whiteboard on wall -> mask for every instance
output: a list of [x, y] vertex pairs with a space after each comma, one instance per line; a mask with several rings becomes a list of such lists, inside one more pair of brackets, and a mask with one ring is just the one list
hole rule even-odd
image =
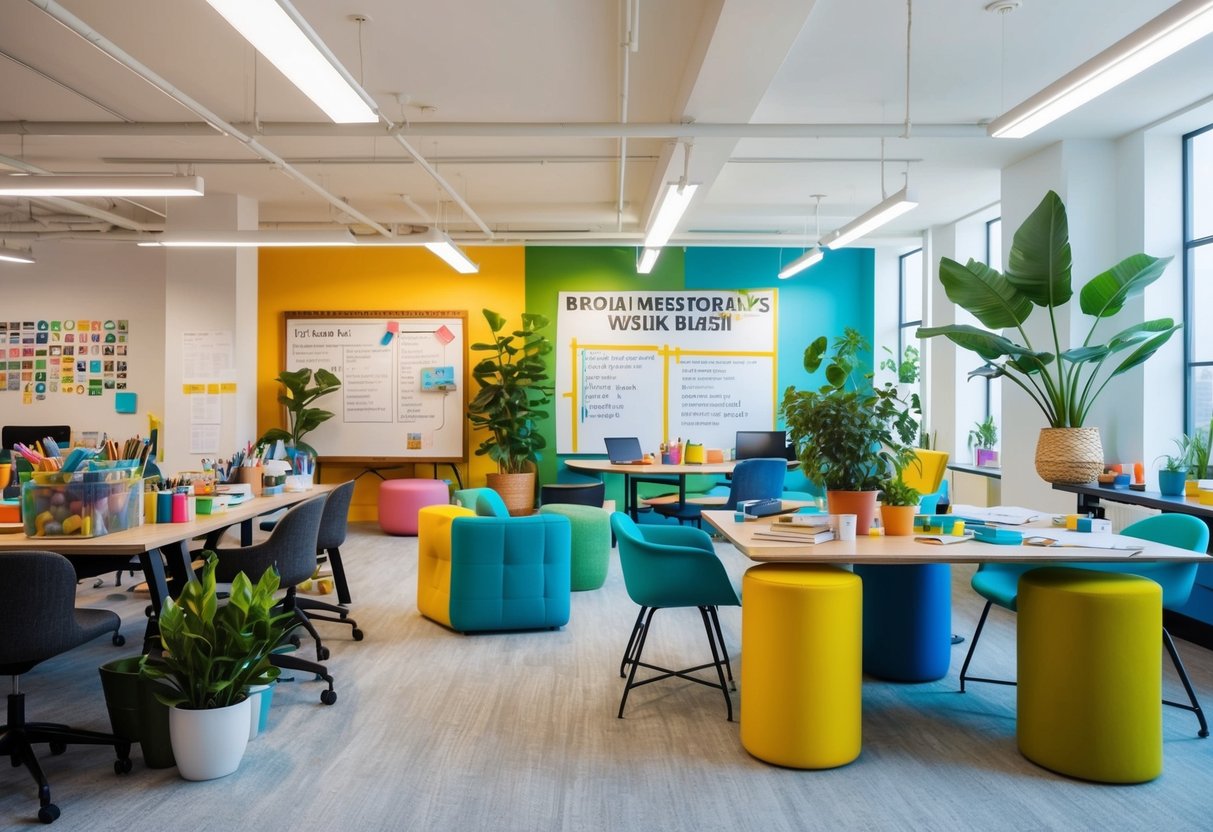
[[560, 292], [557, 322], [557, 451], [566, 454], [602, 454], [605, 436], [638, 436], [645, 451], [656, 451], [661, 442], [680, 439], [726, 450], [733, 447], [737, 430], [770, 430], [775, 423], [777, 358], [776, 353], [777, 290], [744, 291], [664, 291]]
[[335, 416], [304, 437], [324, 461], [373, 461], [456, 462], [466, 460], [465, 398], [466, 388], [466, 311], [296, 311], [283, 313], [285, 367], [289, 370], [325, 368], [343, 382], [341, 388], [312, 405], [334, 412]]

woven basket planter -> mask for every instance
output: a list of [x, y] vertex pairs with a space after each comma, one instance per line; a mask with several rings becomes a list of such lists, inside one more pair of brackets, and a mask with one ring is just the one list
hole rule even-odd
[[513, 474], [493, 473], [487, 474], [487, 486], [498, 492], [506, 506], [511, 516], [525, 516], [534, 513], [535, 493], [535, 472]]
[[1041, 428], [1035, 458], [1036, 471], [1044, 481], [1055, 484], [1084, 484], [1094, 481], [1104, 469], [1103, 451], [1098, 428]]

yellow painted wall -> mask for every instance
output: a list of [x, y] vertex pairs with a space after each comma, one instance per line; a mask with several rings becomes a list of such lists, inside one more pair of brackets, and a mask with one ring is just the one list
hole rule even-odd
[[[277, 399], [279, 386], [273, 379], [283, 367], [283, 311], [426, 310], [437, 309], [468, 310], [468, 343], [489, 340], [491, 334], [480, 310], [487, 307], [516, 322], [525, 305], [525, 259], [523, 247], [491, 247], [466, 249], [470, 257], [481, 266], [478, 275], [460, 275], [424, 248], [369, 247], [356, 250], [340, 248], [292, 249], [260, 249], [259, 262], [258, 432], [286, 424]], [[350, 515], [351, 520], [375, 520], [379, 477], [369, 474], [359, 478]], [[484, 457], [472, 456], [483, 437], [475, 432], [468, 437], [468, 453], [472, 462], [459, 466], [464, 485], [481, 485], [495, 466]], [[337, 483], [355, 476], [362, 469], [328, 464], [321, 472], [324, 482]], [[431, 465], [416, 464], [416, 476], [433, 477]], [[409, 477], [414, 473], [407, 467], [386, 475]], [[438, 478], [450, 477], [449, 467], [442, 466]]]

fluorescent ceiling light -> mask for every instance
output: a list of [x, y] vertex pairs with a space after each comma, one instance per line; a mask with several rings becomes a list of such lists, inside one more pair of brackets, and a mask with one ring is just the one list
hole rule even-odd
[[248, 247], [309, 247], [352, 246], [356, 244], [355, 239], [348, 230], [299, 232], [285, 231], [241, 231], [185, 233], [164, 233], [139, 242], [139, 246], [189, 247], [233, 248]]
[[781, 270], [778, 274], [778, 279], [787, 279], [797, 274], [822, 260], [825, 255], [817, 245], [805, 251], [801, 256], [794, 260]]
[[651, 273], [661, 252], [661, 248], [644, 248], [638, 260], [637, 267], [637, 273], [646, 275]]
[[840, 248], [911, 210], [918, 205], [915, 195], [907, 187], [902, 189], [862, 215], [822, 238], [819, 244], [832, 250]]
[[993, 137], [1020, 138], [1028, 135], [1093, 99], [1213, 31], [1213, 0], [1182, 0], [1138, 29], [988, 124], [988, 134]]
[[440, 234], [444, 239], [437, 241], [424, 243], [427, 249], [441, 258], [459, 273], [464, 274], [477, 273], [479, 268], [451, 239], [444, 234]]
[[202, 178], [195, 176], [150, 176], [128, 175], [120, 176], [98, 175], [17, 174], [0, 177], [0, 196], [45, 197], [49, 196], [72, 197], [107, 196], [111, 197], [202, 196], [204, 192]]
[[658, 249], [664, 246], [668, 241], [690, 203], [698, 186], [694, 184], [680, 186], [676, 184], [668, 184], [644, 239], [644, 247], [652, 249]]
[[377, 105], [355, 80], [288, 0], [206, 0], [220, 14], [266, 58], [336, 123], [373, 123], [378, 122]]
[[31, 264], [35, 263], [32, 253], [26, 250], [2, 246], [0, 249], [0, 261], [23, 264]]

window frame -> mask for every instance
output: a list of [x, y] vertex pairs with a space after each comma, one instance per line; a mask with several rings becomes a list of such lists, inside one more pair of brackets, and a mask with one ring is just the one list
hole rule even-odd
[[1194, 239], [1192, 154], [1195, 139], [1203, 134], [1213, 132], [1213, 123], [1182, 135], [1182, 158], [1183, 262], [1182, 275], [1184, 342], [1183, 361], [1183, 400], [1185, 432], [1192, 435], [1196, 427], [1194, 423], [1193, 383], [1196, 367], [1213, 367], [1213, 360], [1194, 361], [1195, 341], [1193, 324], [1196, 319], [1195, 310], [1195, 259], [1196, 251], [1206, 246], [1213, 247], [1213, 234]]
[[[898, 343], [895, 361], [899, 366], [907, 346], [906, 331], [909, 327], [920, 327], [922, 323], [922, 317], [915, 321], [905, 321], [906, 305], [906, 261], [915, 254], [925, 256], [923, 247], [919, 246], [898, 256]], [[920, 286], [923, 279], [920, 266]]]

